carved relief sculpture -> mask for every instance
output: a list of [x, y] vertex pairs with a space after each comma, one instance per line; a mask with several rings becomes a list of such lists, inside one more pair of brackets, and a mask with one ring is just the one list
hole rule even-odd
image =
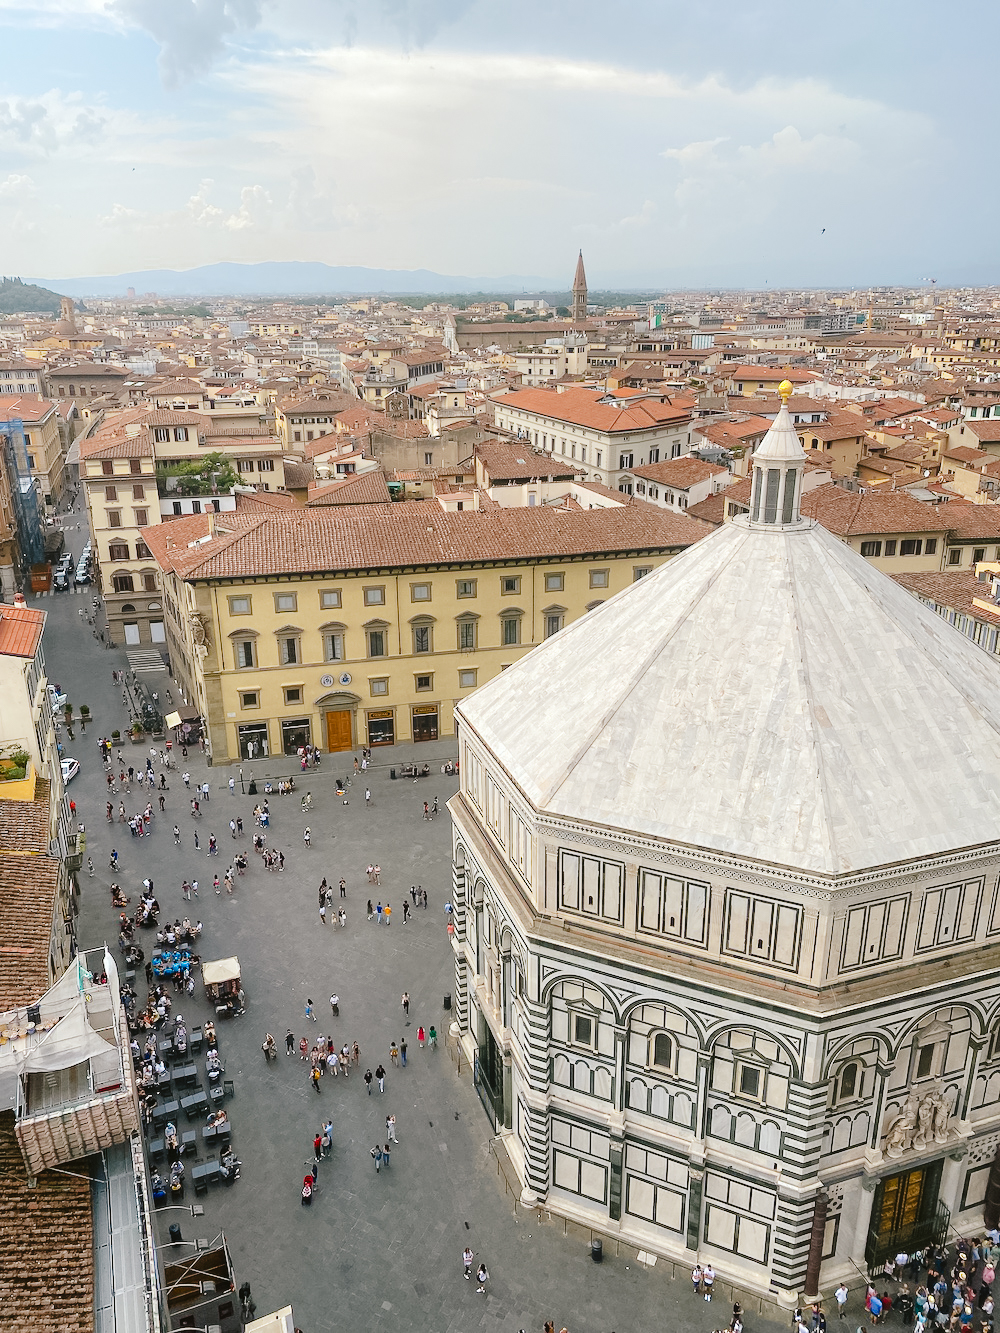
[[934, 1088], [921, 1095], [915, 1091], [911, 1091], [901, 1113], [890, 1122], [885, 1133], [884, 1151], [888, 1158], [899, 1158], [909, 1149], [920, 1150], [934, 1143], [941, 1144], [947, 1142], [952, 1111], [947, 1099], [940, 1088]]

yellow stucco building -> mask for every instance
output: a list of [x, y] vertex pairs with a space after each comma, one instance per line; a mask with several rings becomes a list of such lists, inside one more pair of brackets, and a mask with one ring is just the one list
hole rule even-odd
[[205, 719], [215, 763], [290, 753], [309, 742], [329, 752], [453, 735], [453, 705], [525, 653], [708, 532], [707, 525], [636, 502], [612, 509], [499, 509], [445, 513], [435, 500], [308, 509], [277, 508], [273, 499], [240, 496], [236, 513], [187, 517], [142, 533], [159, 567], [171, 666], [186, 696]]

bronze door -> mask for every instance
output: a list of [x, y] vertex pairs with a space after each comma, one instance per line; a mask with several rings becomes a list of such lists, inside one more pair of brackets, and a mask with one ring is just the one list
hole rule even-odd
[[920, 1220], [922, 1213], [921, 1207], [926, 1181], [926, 1171], [921, 1168], [883, 1180], [882, 1197], [876, 1228], [881, 1235], [895, 1232]]

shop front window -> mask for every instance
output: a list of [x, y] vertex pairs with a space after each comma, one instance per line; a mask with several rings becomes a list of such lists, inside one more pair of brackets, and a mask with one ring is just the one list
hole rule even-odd
[[412, 738], [414, 742], [421, 741], [436, 740], [438, 736], [438, 705], [415, 706], [412, 710]]
[[269, 754], [267, 727], [265, 723], [240, 724], [237, 729], [240, 758], [251, 760], [265, 757]]
[[367, 713], [368, 746], [387, 745], [395, 744], [394, 724], [394, 710], [372, 710]]
[[301, 748], [311, 743], [311, 734], [309, 718], [284, 720], [281, 723], [282, 749], [285, 755], [294, 755]]

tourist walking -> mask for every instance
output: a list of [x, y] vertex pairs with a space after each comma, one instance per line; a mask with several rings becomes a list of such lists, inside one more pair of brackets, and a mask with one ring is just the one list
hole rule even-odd
[[310, 1019], [314, 1022], [318, 1021], [313, 1011], [313, 1002], [311, 998], [307, 998], [305, 1005], [305, 1017], [308, 1021]]
[[363, 1077], [364, 1082], [365, 1082], [368, 1095], [371, 1095], [373, 1076], [372, 1072], [369, 1067]]
[[396, 1117], [391, 1114], [386, 1117], [386, 1124], [387, 1136], [390, 1142], [399, 1142], [396, 1136]]
[[401, 1003], [405, 1017], [408, 1021], [409, 1015], [409, 995], [407, 991], [403, 991], [401, 998]]
[[286, 1055], [290, 1056], [293, 1054], [295, 1041], [293, 1031], [289, 1028], [285, 1035]]
[[375, 1077], [378, 1083], [380, 1093], [384, 1093], [384, 1085], [386, 1073], [382, 1064], [380, 1062], [375, 1071]]
[[473, 1262], [474, 1264], [474, 1251], [467, 1245], [463, 1251], [462, 1259], [465, 1279], [471, 1281]]

